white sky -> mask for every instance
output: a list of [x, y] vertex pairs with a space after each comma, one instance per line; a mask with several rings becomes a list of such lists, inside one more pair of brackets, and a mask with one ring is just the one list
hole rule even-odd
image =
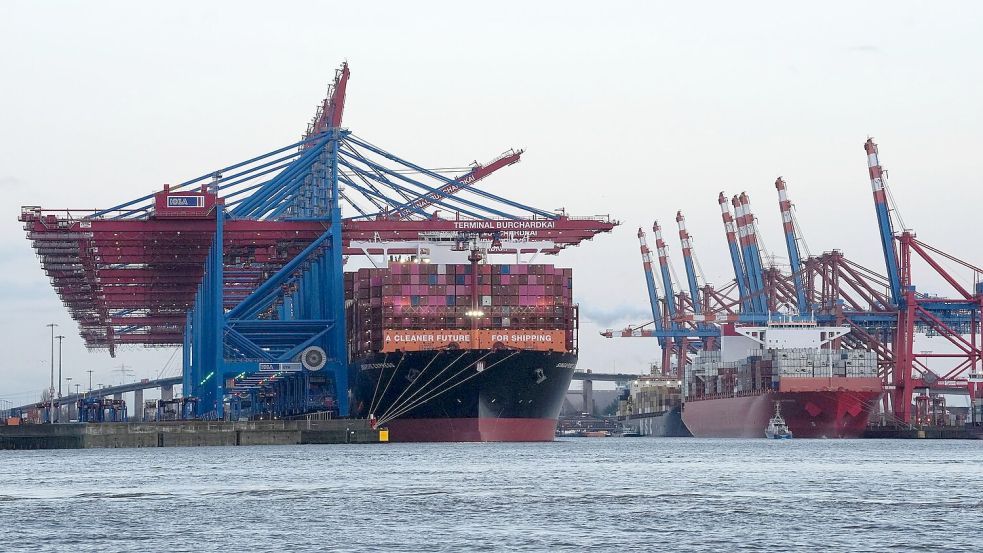
[[[718, 191], [749, 192], [769, 249], [785, 255], [773, 179], [783, 174], [812, 252], [840, 248], [859, 263], [884, 271], [862, 145], [868, 135], [875, 136], [904, 220], [922, 239], [980, 265], [983, 260], [972, 226], [981, 203], [983, 7], [975, 2], [828, 2], [805, 8], [801, 3], [657, 2], [336, 3], [310, 2], [168, 2], [6, 2], [0, 6], [0, 293], [4, 312], [0, 320], [0, 399], [31, 402], [48, 382], [49, 322], [57, 322], [64, 341], [64, 372], [78, 381], [92, 368], [95, 383], [119, 382], [110, 371], [123, 362], [139, 377], [158, 375], [172, 350], [125, 350], [114, 360], [103, 352], [86, 353], [72, 322], [47, 282], [16, 218], [21, 206], [106, 207], [287, 143], [299, 136], [341, 60], [349, 60], [352, 70], [344, 125], [378, 145], [425, 166], [458, 166], [493, 157], [511, 146], [528, 148], [522, 162], [481, 183], [492, 191], [547, 210], [564, 206], [573, 214], [611, 213], [625, 225], [557, 258], [556, 264], [575, 267], [575, 294], [582, 307], [581, 367], [640, 371], [658, 353], [652, 340], [604, 341], [597, 330], [647, 320], [648, 307], [635, 232], [658, 217], [663, 222], [678, 271], [683, 271], [673, 215], [683, 208], [700, 260], [712, 283], [732, 279], [716, 198]], [[177, 374], [179, 354], [165, 372]]]

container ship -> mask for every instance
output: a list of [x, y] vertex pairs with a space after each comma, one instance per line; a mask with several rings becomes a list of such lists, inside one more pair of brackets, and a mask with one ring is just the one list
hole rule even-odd
[[850, 332], [848, 327], [818, 325], [812, 321], [769, 322], [766, 326], [724, 326], [719, 350], [701, 352], [685, 371], [684, 384], [686, 392], [682, 414], [683, 422], [695, 437], [762, 437], [777, 406], [795, 438], [848, 438], [861, 437], [882, 394], [882, 381], [877, 373], [876, 354], [870, 351], [837, 349], [838, 338]]
[[353, 367], [352, 414], [389, 428], [391, 441], [552, 441], [558, 416], [577, 361], [578, 311], [572, 300], [572, 269], [539, 264], [485, 264], [473, 253], [468, 264], [442, 264], [418, 262], [390, 262], [387, 267], [363, 269], [345, 274], [350, 353]]
[[623, 391], [619, 399], [617, 415], [627, 431], [643, 436], [660, 437], [692, 437], [682, 420], [682, 384], [677, 378], [660, 375], [658, 367], [652, 366], [649, 374], [632, 381]]

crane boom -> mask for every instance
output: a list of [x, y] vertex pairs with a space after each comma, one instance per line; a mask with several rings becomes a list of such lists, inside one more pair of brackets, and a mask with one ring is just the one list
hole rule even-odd
[[677, 211], [676, 219], [679, 230], [679, 234], [687, 279], [690, 290], [694, 313], [702, 313], [700, 289], [697, 280], [693, 257], [692, 244], [692, 240], [686, 228], [685, 218], [681, 211]]
[[892, 302], [899, 306], [902, 298], [900, 273], [894, 241], [894, 231], [887, 201], [887, 193], [885, 181], [886, 173], [880, 164], [877, 144], [869, 137], [864, 145], [867, 156], [870, 178], [878, 222], [881, 241], [891, 293]]
[[460, 190], [468, 187], [485, 178], [501, 168], [519, 162], [523, 149], [510, 149], [485, 165], [475, 163], [471, 171], [442, 186], [435, 191], [419, 197], [396, 212], [390, 215], [390, 219], [397, 220], [402, 220], [407, 218], [415, 211], [423, 209], [444, 198], [452, 195]]
[[305, 138], [310, 138], [331, 128], [340, 127], [343, 114], [348, 80], [350, 75], [350, 71], [347, 62], [344, 62], [340, 68], [336, 70], [335, 77], [321, 106], [319, 106], [313, 121], [309, 125]]
[[[664, 330], [664, 323], [662, 315], [653, 265], [651, 251], [647, 245], [647, 240], [643, 229], [639, 228], [637, 235], [639, 239], [644, 272], [647, 286], [651, 310], [656, 330], [661, 334]], [[660, 334], [658, 337], [658, 342], [661, 348], [665, 349], [666, 345], [666, 337]]]
[[779, 205], [782, 217], [791, 271], [796, 295], [797, 307], [800, 314], [808, 312], [809, 308], [806, 298], [803, 279], [801, 272], [801, 258], [799, 250], [794, 216], [792, 210], [792, 204], [787, 195], [786, 183], [782, 177], [778, 177], [775, 182], [779, 197]]
[[742, 309], [746, 312], [751, 312], [751, 299], [749, 296], [749, 290], [748, 277], [737, 238], [737, 228], [726, 197], [722, 191], [718, 197], [718, 202], [720, 207], [736, 281], [741, 301]]
[[670, 317], [675, 317], [676, 313], [674, 285], [670, 273], [668, 255], [666, 245], [663, 239], [660, 225], [656, 220], [653, 225], [653, 230], [656, 242], [657, 252], [665, 293], [667, 300], [667, 307]]
[[756, 313], [764, 313], [768, 311], [767, 300], [764, 293], [763, 265], [757, 243], [757, 238], [754, 228], [754, 217], [750, 209], [749, 199], [746, 193], [742, 193], [731, 200], [734, 205], [743, 257], [749, 278], [749, 292], [751, 296], [751, 303]]

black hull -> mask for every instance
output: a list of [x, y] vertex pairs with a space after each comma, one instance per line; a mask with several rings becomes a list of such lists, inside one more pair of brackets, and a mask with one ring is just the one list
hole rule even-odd
[[392, 440], [422, 441], [551, 440], [557, 419], [577, 361], [576, 354], [525, 350], [438, 350], [372, 354], [355, 360], [352, 409], [353, 416], [364, 418], [374, 416], [381, 425], [392, 427]]
[[622, 422], [628, 427], [643, 436], [656, 437], [689, 437], [693, 436], [684, 423], [680, 406], [676, 406], [667, 411], [656, 413], [651, 413], [632, 415]]

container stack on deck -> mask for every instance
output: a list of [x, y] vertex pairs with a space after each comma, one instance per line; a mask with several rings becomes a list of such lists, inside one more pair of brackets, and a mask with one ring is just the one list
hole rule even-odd
[[[352, 337], [351, 351], [355, 354], [392, 349], [393, 331], [460, 330], [454, 335], [471, 337], [476, 348], [494, 345], [495, 340], [484, 344], [479, 342], [492, 339], [492, 334], [483, 331], [506, 330], [517, 337], [522, 330], [555, 331], [562, 342], [555, 349], [573, 349], [576, 327], [576, 308], [572, 302], [572, 269], [543, 265], [477, 264], [477, 279], [470, 264], [391, 263], [388, 268], [364, 269], [346, 274], [346, 296], [350, 301]], [[401, 349], [413, 348], [410, 344], [403, 342]]]

